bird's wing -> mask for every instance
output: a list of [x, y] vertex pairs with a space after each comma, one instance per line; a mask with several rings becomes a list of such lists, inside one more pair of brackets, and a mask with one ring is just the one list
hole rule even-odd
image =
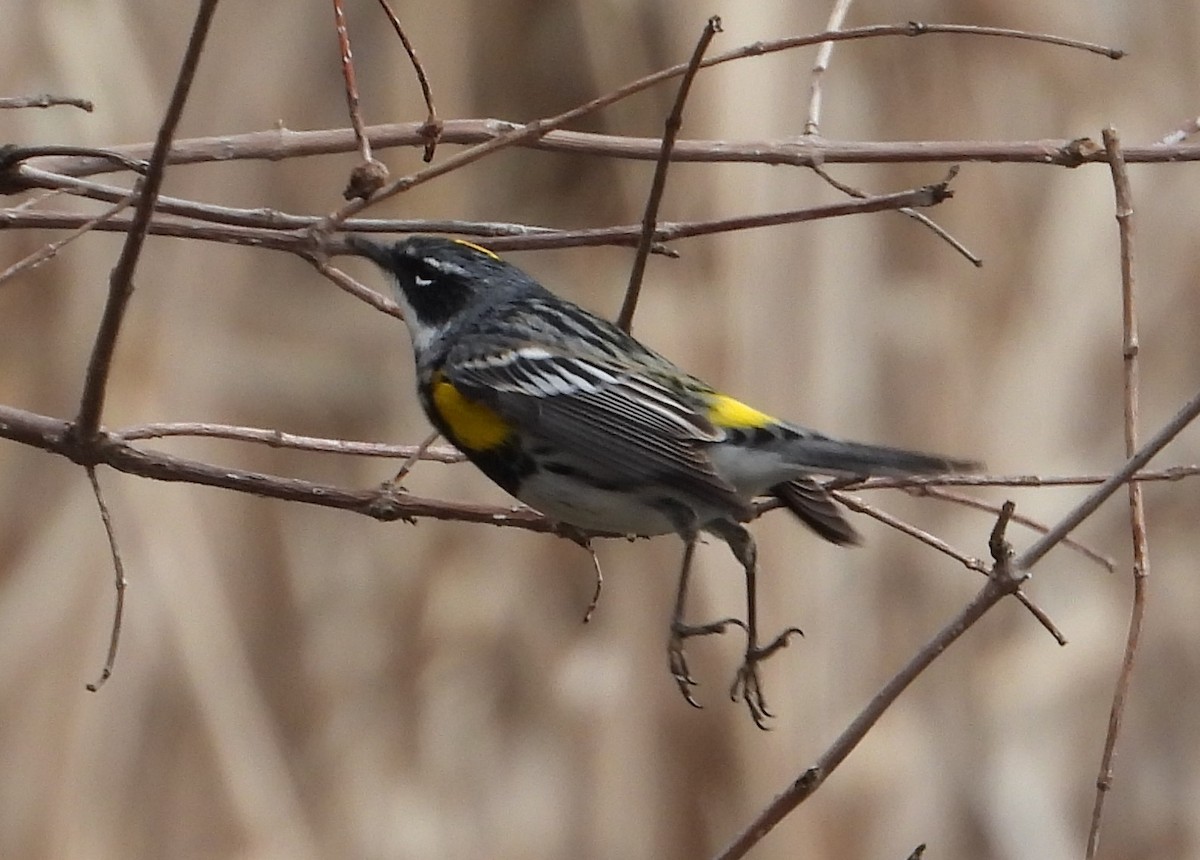
[[669, 389], [644, 373], [596, 358], [567, 355], [539, 345], [522, 345], [499, 351], [477, 351], [464, 342], [453, 353], [442, 372], [464, 396], [484, 404], [534, 438], [615, 487], [635, 487], [653, 480], [695, 499], [731, 511], [744, 511], [745, 503], [731, 485], [718, 476], [707, 453], [707, 444], [722, 440], [725, 433]]

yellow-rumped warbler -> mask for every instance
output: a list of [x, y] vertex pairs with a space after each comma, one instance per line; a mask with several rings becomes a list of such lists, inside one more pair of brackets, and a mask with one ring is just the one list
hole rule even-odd
[[[976, 468], [975, 463], [892, 448], [842, 441], [777, 419], [713, 389], [612, 324], [547, 291], [529, 275], [484, 248], [465, 241], [415, 235], [388, 245], [351, 235], [350, 249], [372, 260], [390, 277], [413, 342], [420, 400], [432, 425], [495, 483], [549, 518], [587, 531], [646, 536], [676, 533], [686, 542], [668, 651], [671, 670], [686, 699], [695, 705], [682, 643], [690, 636], [721, 632], [732, 623], [747, 631], [745, 659], [729, 692], [745, 700], [757, 725], [768, 716], [756, 664], [787, 643], [792, 627], [764, 646], [758, 643], [755, 591], [756, 546], [745, 526], [754, 497], [772, 495], [825, 539], [841, 545], [857, 543], [859, 537], [813, 474], [855, 477], [941, 473]], [[687, 580], [696, 539], [703, 530], [724, 539], [746, 572], [747, 617], [692, 627], [682, 622]]]

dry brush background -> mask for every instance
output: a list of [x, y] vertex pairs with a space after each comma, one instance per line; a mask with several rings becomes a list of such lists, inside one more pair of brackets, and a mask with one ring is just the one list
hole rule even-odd
[[[707, 857], [837, 735], [885, 678], [979, 588], [979, 577], [859, 516], [867, 547], [833, 550], [781, 515], [759, 521], [766, 625], [800, 624], [807, 636], [767, 664], [776, 730], [764, 735], [723, 695], [741, 648], [731, 637], [693, 646], [705, 711], [685, 707], [668, 676], [663, 647], [679, 547], [673, 539], [599, 546], [608, 582], [594, 622], [578, 623], [593, 586], [585, 553], [550, 537], [432, 520], [412, 526], [102, 471], [132, 586], [117, 674], [98, 695], [84, 692], [102, 662], [112, 605], [110, 558], [82, 469], [6, 442], [0, 445], [0, 856], [18, 858]], [[930, 213], [988, 261], [976, 271], [924, 229], [892, 213], [679, 242], [682, 260], [652, 259], [636, 332], [684, 365], [772, 411], [841, 435], [983, 458], [997, 474], [1107, 472], [1122, 459], [1119, 269], [1108, 168], [967, 164], [953, 200]], [[1029, 590], [1072, 641], [1061, 649], [1012, 600], [1001, 605], [918, 681], [823, 789], [756, 848], [755, 857], [900, 858], [925, 841], [931, 858], [1081, 857], [1130, 597], [1127, 509], [1114, 499], [1078, 535], [1120, 562], [1115, 576], [1060, 548], [1042, 563]], [[119, 349], [104, 422], [110, 427], [164, 420], [209, 420], [351, 439], [415, 442], [424, 436], [403, 326], [351, 299], [288, 255], [151, 237]], [[1198, 112], [1200, 6], [965, 1], [921, 4], [858, 3], [851, 24], [921, 18], [1050, 31], [1127, 48], [1120, 63], [1043, 45], [961, 37], [879, 40], [838, 46], [826, 85], [825, 135], [858, 140], [1075, 138], [1115, 123], [1127, 144], [1154, 141]], [[524, 120], [557, 112], [687, 56], [707, 14], [725, 19], [714, 49], [824, 29], [826, 4], [449, 2], [398, 9], [431, 75], [441, 116]], [[1200, 854], [1200, 589], [1194, 484], [1148, 485], [1153, 601], [1104, 826], [1104, 858], [1188, 858]], [[94, 115], [67, 108], [0, 112], [2, 141], [104, 145], [152, 140], [191, 24], [192, 4], [0, 0], [0, 95], [56, 91], [95, 100]], [[346, 126], [329, 5], [265, 1], [222, 5], [179, 136]], [[0, 287], [0, 403], [72, 416], [120, 236], [92, 233], [37, 271]], [[1153, 431], [1197, 388], [1198, 167], [1132, 166], [1140, 257], [1144, 431]], [[595, 226], [638, 219], [653, 166], [510, 150], [391, 201], [377, 214]], [[801, 133], [812, 50], [735, 63], [698, 76], [682, 137], [777, 140]], [[168, 169], [165, 194], [317, 214], [337, 208], [350, 155]], [[808, 171], [777, 166], [680, 164], [670, 174], [664, 219], [764, 212], [839, 199]], [[414, 79], [373, 2], [347, 3], [367, 122], [423, 119]], [[390, 476], [392, 463], [181, 439], [157, 446], [211, 461], [365, 488]], [[595, 249], [512, 255], [564, 295], [615, 315], [632, 257], [629, 250]], [[894, 492], [869, 498], [983, 558], [991, 518]], [[742, 576], [722, 546], [701, 551], [694, 616], [738, 611]], [[657, 136], [674, 91], [668, 85], [602, 113], [586, 129]], [[504, 497], [468, 467], [422, 464], [407, 485], [423, 495], [501, 502]], [[994, 489], [975, 495], [1050, 521], [1084, 491]], [[942, 166], [837, 168], [839, 178], [881, 191], [937, 180]], [[47, 235], [0, 234], [3, 265], [36, 248]], [[1199, 460], [1194, 428], [1164, 452], [1162, 466]], [[394, 175], [417, 169], [416, 150], [385, 150]]]

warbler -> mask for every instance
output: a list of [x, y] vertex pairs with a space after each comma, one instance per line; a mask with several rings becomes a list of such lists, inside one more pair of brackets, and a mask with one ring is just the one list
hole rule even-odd
[[[528, 274], [475, 243], [430, 236], [414, 236], [386, 244], [352, 234], [347, 241], [352, 251], [373, 261], [388, 277], [412, 338], [420, 403], [434, 427], [481, 471], [511, 495], [551, 519], [588, 532], [645, 536], [678, 533], [685, 545], [668, 648], [670, 669], [685, 698], [697, 708], [683, 645], [687, 638], [741, 626], [748, 634], [745, 655], [729, 693], [744, 700], [759, 727], [770, 716], [758, 674], [758, 663], [787, 643], [796, 628], [789, 628], [765, 645], [759, 643], [756, 616], [756, 545], [745, 525], [756, 497], [773, 496], [820, 536], [840, 546], [859, 543], [859, 535], [814, 475], [854, 477], [930, 474], [975, 469], [976, 462], [842, 440], [775, 418], [713, 388], [646, 346], [619, 327], [548, 291]], [[746, 573], [747, 617], [695, 626], [684, 623], [684, 605], [694, 545], [703, 531], [725, 540]]]

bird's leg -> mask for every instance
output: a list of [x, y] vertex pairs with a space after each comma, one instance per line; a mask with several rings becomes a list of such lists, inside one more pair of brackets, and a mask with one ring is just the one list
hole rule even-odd
[[762, 729], [767, 729], [766, 720], [774, 716], [767, 707], [757, 664], [787, 645], [792, 634], [804, 635], [799, 628], [790, 626], [765, 645], [759, 646], [758, 641], [756, 585], [757, 561], [756, 545], [750, 532], [738, 524], [728, 521], [709, 525], [709, 529], [726, 541], [734, 555], [743, 566], [746, 578], [747, 612], [746, 618], [747, 646], [743, 663], [739, 668], [730, 689], [731, 699], [745, 702], [756, 725]]
[[692, 695], [691, 690], [697, 683], [690, 674], [684, 649], [685, 640], [694, 636], [709, 635], [723, 633], [730, 624], [745, 627], [738, 619], [730, 618], [704, 625], [689, 625], [683, 622], [690, 571], [698, 536], [693, 529], [684, 536], [685, 546], [680, 573], [674, 610], [671, 621], [668, 653], [670, 670], [685, 700], [694, 707], [701, 707]]

